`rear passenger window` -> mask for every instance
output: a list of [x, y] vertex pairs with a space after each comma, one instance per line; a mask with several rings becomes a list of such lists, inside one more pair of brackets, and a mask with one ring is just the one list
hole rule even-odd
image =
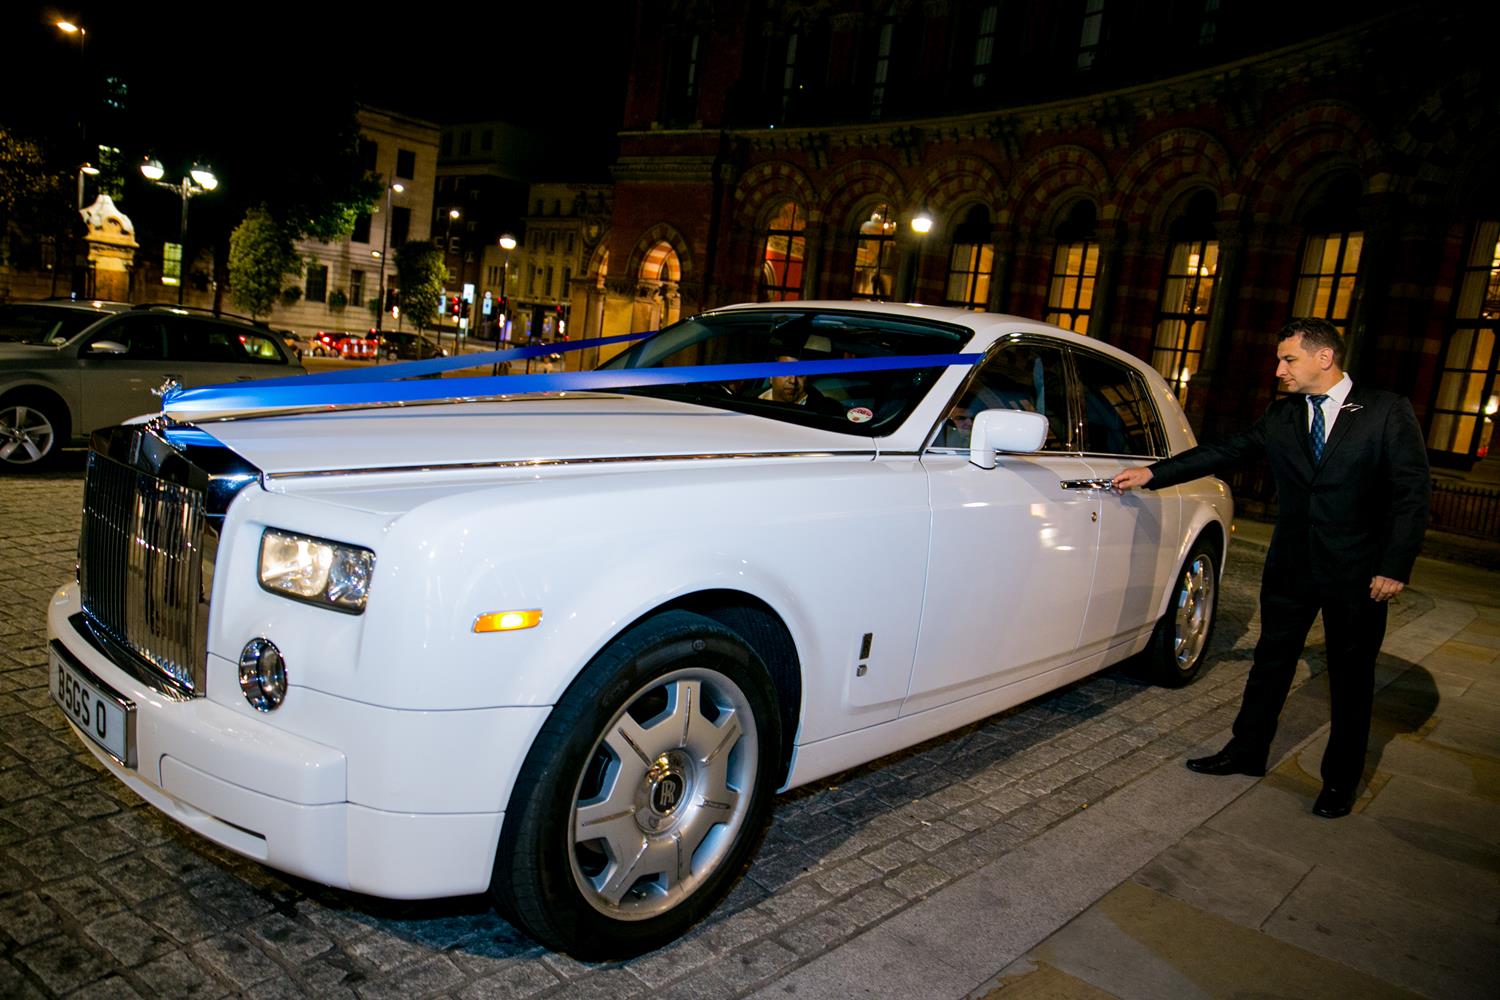
[[1163, 439], [1144, 379], [1127, 366], [1110, 359], [1082, 351], [1075, 353], [1075, 363], [1083, 395], [1085, 433], [1084, 452], [1115, 455], [1152, 456], [1159, 454], [1159, 443]]
[[239, 364], [268, 363], [282, 363], [283, 357], [269, 335], [231, 325], [199, 320], [188, 319], [174, 321], [170, 336], [172, 357], [176, 359], [203, 362]]
[[976, 379], [949, 413], [935, 445], [946, 447], [968, 448], [974, 415], [985, 409], [1015, 409], [1041, 413], [1048, 418], [1048, 433], [1042, 449], [1050, 451], [1065, 450], [1068, 439], [1068, 408], [1066, 382], [1061, 351], [1055, 347], [1021, 341], [1002, 345], [985, 363]]

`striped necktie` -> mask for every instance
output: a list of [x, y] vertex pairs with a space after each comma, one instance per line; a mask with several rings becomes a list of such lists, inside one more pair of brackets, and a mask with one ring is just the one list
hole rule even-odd
[[1321, 405], [1329, 398], [1327, 394], [1314, 394], [1307, 397], [1308, 401], [1312, 407], [1312, 414], [1310, 436], [1310, 444], [1315, 462], [1320, 462], [1325, 444], [1325, 418]]

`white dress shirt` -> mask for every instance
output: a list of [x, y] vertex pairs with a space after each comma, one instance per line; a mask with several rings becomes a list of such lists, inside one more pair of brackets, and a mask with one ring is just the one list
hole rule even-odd
[[[1327, 399], [1320, 405], [1324, 415], [1325, 429], [1325, 442], [1330, 437], [1335, 422], [1352, 388], [1353, 382], [1346, 372], [1340, 380], [1326, 391]], [[1312, 408], [1309, 404], [1306, 415], [1306, 424], [1310, 434], [1312, 423]]]

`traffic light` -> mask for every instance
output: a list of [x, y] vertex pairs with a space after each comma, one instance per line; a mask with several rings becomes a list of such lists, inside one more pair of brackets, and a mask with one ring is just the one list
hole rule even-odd
[[461, 315], [461, 305], [462, 301], [459, 296], [455, 295], [450, 297], [449, 302], [449, 310], [452, 316], [456, 318]]
[[399, 289], [394, 287], [387, 287], [385, 295], [385, 300], [383, 306], [384, 311], [389, 313], [399, 307]]

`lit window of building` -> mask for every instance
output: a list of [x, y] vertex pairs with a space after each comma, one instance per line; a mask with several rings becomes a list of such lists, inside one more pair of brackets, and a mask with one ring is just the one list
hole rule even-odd
[[964, 221], [955, 228], [949, 259], [945, 304], [954, 307], [982, 311], [988, 306], [993, 265], [993, 234], [988, 212], [984, 206], [975, 205], [965, 214]]
[[896, 227], [893, 213], [888, 203], [880, 203], [874, 206], [869, 216], [860, 223], [855, 255], [852, 298], [859, 299], [888, 300], [894, 288], [894, 266]]
[[1326, 319], [1345, 334], [1354, 299], [1364, 234], [1352, 232], [1311, 233], [1305, 241], [1291, 315]]
[[1434, 450], [1469, 456], [1478, 460], [1487, 456], [1500, 412], [1500, 356], [1497, 351], [1496, 331], [1500, 321], [1500, 221], [1487, 221], [1477, 224], [1459, 281], [1454, 316], [1443, 358], [1443, 367], [1433, 408], [1427, 445]]
[[770, 220], [762, 244], [760, 270], [760, 301], [790, 301], [802, 298], [803, 275], [806, 247], [804, 217], [798, 205], [790, 201], [782, 204]]
[[1087, 333], [1099, 267], [1099, 247], [1096, 241], [1097, 211], [1091, 202], [1085, 200], [1075, 203], [1064, 221], [1058, 226], [1045, 320], [1081, 334]]
[[1205, 334], [1211, 311], [1219, 254], [1219, 242], [1211, 240], [1175, 242], [1171, 247], [1162, 293], [1159, 302], [1152, 357], [1152, 363], [1174, 389], [1180, 401], [1186, 402], [1187, 390], [1192, 376], [1201, 366]]

